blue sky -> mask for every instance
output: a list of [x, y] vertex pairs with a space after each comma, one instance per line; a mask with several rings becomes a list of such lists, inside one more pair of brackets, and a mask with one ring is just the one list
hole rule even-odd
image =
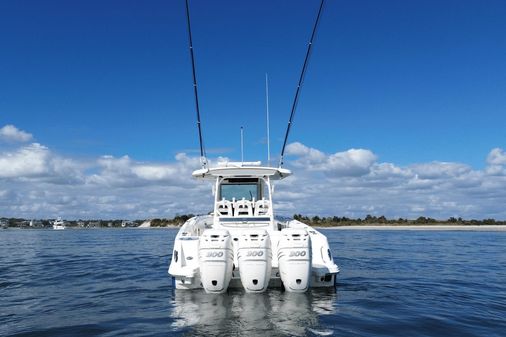
[[[499, 1], [327, 1], [297, 112], [290, 140], [329, 155], [354, 149], [365, 149], [373, 153], [378, 163], [391, 163], [400, 167], [435, 162], [450, 162], [469, 166], [473, 171], [486, 170], [490, 163], [487, 159], [493, 148], [505, 148], [506, 93], [506, 2]], [[30, 142], [42, 143], [53, 155], [91, 163], [104, 155], [120, 158], [125, 155], [137, 162], [174, 163], [176, 154], [196, 155], [198, 148], [184, 5], [182, 1], [0, 1], [0, 127], [11, 125], [32, 135]], [[319, 1], [216, 1], [192, 0], [191, 5], [193, 30], [205, 142], [210, 155], [239, 159], [239, 128], [244, 124], [246, 160], [266, 159], [264, 76], [269, 73], [272, 153], [278, 155], [310, 32]], [[16, 153], [22, 144], [4, 141], [0, 146], [3, 153]], [[87, 167], [83, 173], [100, 171], [95, 167]]]

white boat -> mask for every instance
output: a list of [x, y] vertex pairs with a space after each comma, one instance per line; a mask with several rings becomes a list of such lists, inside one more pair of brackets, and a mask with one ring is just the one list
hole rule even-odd
[[169, 273], [174, 279], [176, 289], [195, 289], [202, 288], [209, 293], [223, 293], [229, 288], [243, 287], [246, 292], [263, 292], [269, 287], [282, 287], [289, 292], [304, 292], [311, 287], [333, 287], [339, 270], [333, 259], [329, 245], [325, 236], [313, 228], [296, 220], [281, 220], [274, 216], [272, 199], [273, 191], [273, 182], [288, 177], [291, 173], [288, 169], [251, 165], [252, 163], [229, 163], [222, 166], [194, 171], [193, 176], [199, 179], [209, 179], [214, 181], [214, 212], [210, 215], [193, 217], [183, 224], [176, 237]]
[[[208, 167], [202, 139], [201, 126], [190, 24], [188, 0], [186, 5], [196, 107], [202, 169], [194, 171], [192, 175], [198, 179], [210, 180], [214, 182], [214, 209], [211, 215], [193, 217], [183, 224], [175, 239], [173, 253], [168, 272], [173, 278], [176, 289], [203, 289], [208, 293], [223, 293], [229, 288], [243, 288], [247, 292], [255, 293], [263, 292], [270, 287], [281, 287], [290, 292], [305, 292], [311, 287], [333, 287], [339, 270], [333, 259], [331, 250], [326, 237], [315, 229], [296, 220], [283, 220], [275, 217], [272, 198], [274, 181], [280, 180], [289, 176], [292, 172], [282, 167], [284, 153], [301, 85], [324, 0], [322, 0], [311, 38], [296, 93], [280, 157], [279, 167], [260, 166], [260, 162], [248, 163], [244, 162], [223, 164], [212, 168]], [[242, 149], [242, 127], [241, 129], [241, 153]]]
[[65, 225], [65, 224], [61, 217], [58, 217], [53, 223], [53, 229], [56, 230], [62, 230], [66, 228]]

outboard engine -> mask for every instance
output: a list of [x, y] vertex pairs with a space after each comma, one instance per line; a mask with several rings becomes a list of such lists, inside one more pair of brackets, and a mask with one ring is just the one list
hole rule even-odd
[[207, 293], [222, 293], [226, 291], [229, 285], [232, 276], [233, 264], [233, 252], [231, 236], [227, 230], [221, 229], [207, 229], [200, 238], [199, 247], [199, 263], [202, 286]]
[[278, 255], [280, 276], [286, 290], [290, 292], [305, 292], [309, 286], [311, 267], [311, 241], [309, 235], [305, 229], [293, 229], [287, 228], [282, 230], [278, 248]]
[[266, 290], [268, 286], [271, 274], [272, 264], [272, 254], [270, 238], [267, 231], [258, 229], [256, 230], [246, 230], [240, 234], [238, 246], [238, 259], [241, 282], [246, 292], [262, 292]]

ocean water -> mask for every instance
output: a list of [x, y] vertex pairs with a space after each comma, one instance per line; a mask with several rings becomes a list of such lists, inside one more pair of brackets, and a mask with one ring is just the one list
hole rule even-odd
[[310, 336], [506, 336], [506, 232], [346, 230], [323, 230], [329, 239], [334, 257], [341, 269], [336, 289], [311, 291], [306, 294], [292, 294], [274, 290], [253, 296], [237, 290], [223, 295], [207, 295], [202, 291], [174, 291], [167, 273], [176, 230], [162, 229], [34, 230], [0, 230], [0, 336]]

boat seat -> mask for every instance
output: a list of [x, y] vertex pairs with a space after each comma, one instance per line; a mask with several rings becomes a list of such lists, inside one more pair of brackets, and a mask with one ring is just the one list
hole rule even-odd
[[269, 213], [269, 202], [263, 198], [260, 200], [256, 201], [255, 205], [254, 214], [256, 216], [261, 216], [268, 215]]
[[226, 200], [223, 197], [223, 199], [217, 202], [217, 210], [220, 216], [233, 216], [233, 209], [232, 204], [230, 201]]
[[243, 198], [243, 199], [236, 201], [235, 200], [234, 206], [235, 216], [251, 216], [253, 215], [253, 211], [252, 202]]

